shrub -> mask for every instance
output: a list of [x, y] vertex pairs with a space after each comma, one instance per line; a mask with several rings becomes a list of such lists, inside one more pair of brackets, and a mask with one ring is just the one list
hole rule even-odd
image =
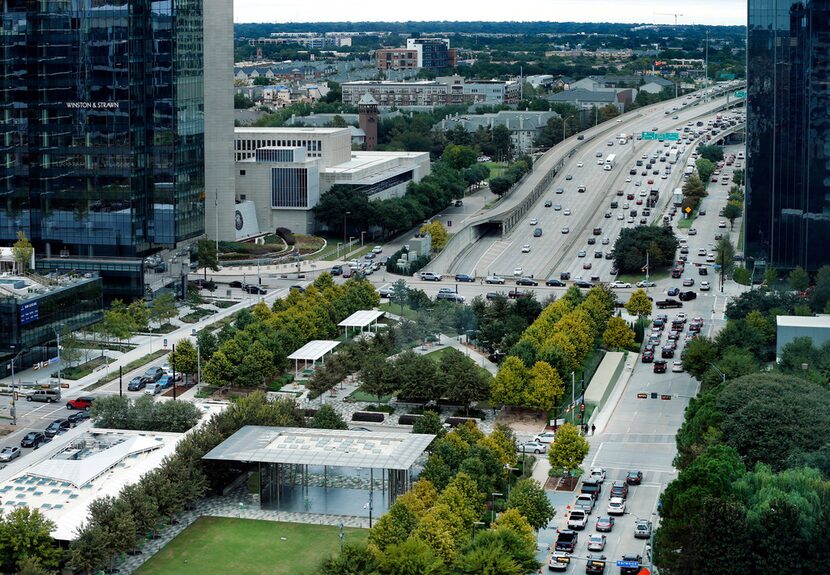
[[355, 412], [352, 416], [352, 421], [369, 422], [373, 422], [380, 423], [384, 421], [385, 417], [385, 413], [367, 412]]

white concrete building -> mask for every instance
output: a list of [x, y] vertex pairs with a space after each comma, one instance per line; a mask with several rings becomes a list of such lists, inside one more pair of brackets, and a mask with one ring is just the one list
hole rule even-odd
[[[354, 193], [366, 194], [373, 200], [402, 196], [409, 182], [418, 181], [430, 172], [429, 154], [425, 152], [373, 152], [351, 151], [352, 133], [350, 128], [277, 127], [273, 128], [252, 128], [238, 127], [235, 140], [235, 183], [237, 207], [237, 227], [239, 239], [285, 227], [297, 233], [312, 233], [316, 228], [313, 210], [322, 195], [336, 185], [346, 185], [354, 188]], [[238, 207], [252, 205], [243, 215]], [[253, 215], [256, 219], [256, 225], [248, 221]]]
[[776, 352], [777, 359], [780, 359], [783, 348], [797, 338], [802, 337], [808, 337], [812, 339], [812, 345], [817, 348], [822, 346], [825, 342], [830, 341], [830, 315], [820, 315], [815, 317], [803, 316], [777, 316], [776, 321], [777, 325]]

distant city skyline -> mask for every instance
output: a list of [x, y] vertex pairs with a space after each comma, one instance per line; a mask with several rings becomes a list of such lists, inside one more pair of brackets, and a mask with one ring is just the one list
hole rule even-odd
[[296, 0], [235, 0], [235, 23], [264, 22], [286, 23], [295, 22], [378, 21], [539, 21], [566, 22], [598, 22], [673, 24], [675, 19], [671, 12], [678, 11], [677, 24], [745, 25], [747, 14], [746, 0], [698, 0], [682, 4], [668, 3], [663, 0], [634, 0], [623, 2], [615, 0], [526, 0], [521, 6], [521, 14], [505, 9], [505, 3], [494, 0], [447, 2], [440, 0], [421, 0], [414, 9], [411, 3], [379, 3], [375, 0], [353, 0], [349, 2], [322, 0], [315, 2]]

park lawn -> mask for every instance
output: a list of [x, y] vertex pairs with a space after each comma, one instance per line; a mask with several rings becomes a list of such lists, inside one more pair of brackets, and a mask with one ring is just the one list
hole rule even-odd
[[[218, 517], [202, 517], [177, 536], [136, 571], [136, 575], [202, 575], [208, 573], [231, 573], [235, 575], [305, 575], [314, 570], [322, 559], [337, 552], [339, 548], [338, 527]], [[345, 528], [345, 542], [350, 543], [364, 541], [369, 533], [365, 529]]]
[[417, 312], [407, 305], [403, 305], [403, 312], [401, 312], [401, 306], [397, 303], [388, 302], [380, 304], [379, 309], [383, 311], [391, 313], [413, 321], [417, 320]]

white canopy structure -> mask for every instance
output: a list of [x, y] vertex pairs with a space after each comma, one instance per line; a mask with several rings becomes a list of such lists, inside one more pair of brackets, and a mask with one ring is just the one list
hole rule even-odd
[[299, 361], [304, 361], [304, 369], [307, 368], [308, 362], [312, 362], [312, 369], [315, 367], [318, 360], [324, 360], [324, 356], [336, 348], [342, 342], [335, 340], [312, 340], [305, 344], [305, 345], [288, 356], [288, 360], [295, 360], [295, 376], [299, 376]]
[[361, 310], [354, 313], [344, 320], [339, 323], [337, 326], [345, 328], [347, 337], [349, 333], [349, 328], [357, 328], [362, 333], [366, 327], [369, 332], [373, 331], [373, 325], [376, 332], [377, 328], [377, 321], [386, 314], [385, 312], [376, 310]]

